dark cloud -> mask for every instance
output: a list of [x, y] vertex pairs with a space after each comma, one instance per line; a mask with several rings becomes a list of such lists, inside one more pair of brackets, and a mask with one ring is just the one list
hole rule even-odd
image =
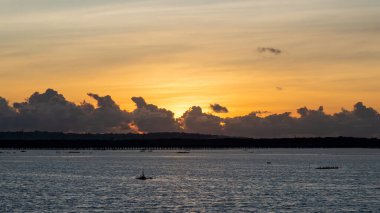
[[100, 96], [96, 94], [90, 93], [88, 95], [93, 98], [97, 101], [97, 108], [93, 108], [90, 104], [86, 103], [82, 103], [81, 108], [84, 112], [89, 112], [89, 131], [94, 132], [109, 132], [107, 131], [114, 132], [128, 132], [130, 128], [129, 124], [131, 121], [131, 114], [125, 110], [121, 110], [119, 106], [115, 103], [109, 95], [105, 96]]
[[145, 101], [142, 97], [132, 97], [131, 100], [136, 104], [137, 108], [142, 108], [147, 106], [146, 102]]
[[267, 137], [293, 137], [293, 131], [292, 127], [295, 125], [296, 119], [292, 117], [290, 117], [290, 113], [276, 114], [269, 115], [265, 117], [261, 117], [257, 116], [257, 113], [252, 113], [245, 116], [241, 116], [232, 118], [225, 119], [224, 132], [227, 135], [235, 136], [252, 137], [264, 138]]
[[260, 53], [270, 53], [275, 55], [279, 55], [282, 54], [283, 51], [279, 49], [270, 47], [258, 47], [257, 51]]
[[[18, 103], [14, 103], [12, 109], [9, 109], [15, 111], [11, 124], [8, 128], [2, 130], [27, 131], [32, 131], [36, 130], [45, 131], [82, 132], [128, 132], [128, 125], [131, 116], [128, 112], [121, 110], [111, 98], [110, 96], [106, 96], [102, 97], [91, 93], [88, 95], [97, 101], [98, 108], [88, 103], [84, 102], [78, 105], [75, 104], [66, 100], [63, 95], [52, 89], [48, 89], [43, 93], [34, 92], [25, 102]], [[1, 109], [3, 114], [4, 109]]]
[[178, 120], [185, 132], [193, 133], [214, 134], [222, 134], [222, 127], [221, 123], [223, 119], [217, 116], [216, 116], [209, 114], [203, 113], [201, 107], [197, 106], [194, 106], [184, 113], [182, 117], [178, 119]]
[[282, 91], [283, 89], [283, 88], [278, 86], [275, 88], [279, 91]]
[[98, 102], [97, 103], [97, 104], [99, 108], [108, 108], [119, 109], [119, 106], [112, 100], [111, 96], [107, 95], [102, 97], [96, 94], [90, 93], [87, 94]]
[[291, 117], [289, 113], [277, 114], [273, 114], [263, 117], [258, 117], [255, 112], [245, 116], [230, 118], [225, 119], [224, 129], [223, 133], [227, 135], [251, 137], [260, 137], [264, 138], [281, 137], [319, 137], [338, 136], [361, 137], [380, 137], [380, 115], [372, 108], [364, 106], [361, 102], [354, 105], [354, 109], [352, 111], [346, 110], [330, 115], [325, 113], [322, 106], [315, 110], [304, 107], [297, 110], [299, 117]]
[[163, 108], [159, 108], [155, 105], [151, 104], [147, 104], [142, 97], [132, 97], [132, 101], [136, 104], [137, 108], [132, 112], [133, 119], [135, 127], [137, 127], [139, 131], [146, 132], [177, 132], [181, 130], [179, 126], [174, 117], [174, 113], [170, 111]]
[[227, 113], [229, 112], [227, 108], [223, 106], [222, 106], [219, 104], [210, 104], [210, 108], [214, 111], [212, 112], [219, 113]]
[[13, 106], [17, 112], [16, 123], [15, 129], [28, 131], [35, 130], [58, 131], [66, 131], [68, 132], [78, 130], [82, 130], [83, 123], [85, 119], [85, 115], [78, 106], [71, 102], [69, 102], [60, 94], [56, 90], [48, 89], [43, 93], [34, 92], [25, 102], [18, 103], [14, 103]]
[[16, 116], [17, 115], [15, 110], [10, 106], [9, 105], [7, 100], [1, 97], [0, 98], [0, 131], [8, 131], [13, 130], [12, 128], [14, 125], [15, 120]]
[[[238, 136], [261, 138], [335, 136], [372, 137], [380, 137], [380, 115], [375, 109], [366, 106], [361, 102], [356, 103], [351, 110], [343, 109], [339, 112], [334, 114], [326, 114], [322, 106], [317, 109], [311, 109], [304, 107], [297, 109], [298, 116], [291, 116], [291, 113], [271, 114], [266, 111], [256, 111], [247, 115], [228, 118], [224, 118], [203, 112], [201, 107], [193, 106], [178, 119], [174, 119], [174, 113], [169, 110], [148, 103], [141, 97], [133, 97], [132, 101], [136, 103], [136, 109], [130, 112], [121, 109], [109, 95], [103, 96], [92, 93], [87, 94], [97, 102], [96, 106], [86, 102], [76, 104], [66, 100], [63, 95], [52, 89], [49, 89], [42, 93], [36, 92], [24, 101], [10, 105], [6, 99], [0, 97], [0, 131], [32, 131], [36, 130], [45, 131], [80, 132], [96, 132], [100, 133], [107, 132], [123, 133], [134, 132], [138, 133], [149, 132], [182, 132]], [[218, 106], [215, 111], [225, 111], [222, 106], [214, 103], [213, 107]]]
[[339, 113], [333, 114], [334, 121], [334, 125], [338, 128], [337, 130], [338, 134], [350, 136], [367, 137], [380, 137], [380, 116], [377, 111], [370, 107], [366, 107], [362, 102], [358, 102], [354, 107], [353, 111], [343, 110]]
[[9, 105], [8, 101], [5, 99], [1, 97], [0, 98], [0, 116], [2, 117], [13, 116], [15, 113], [14, 109], [12, 109]]

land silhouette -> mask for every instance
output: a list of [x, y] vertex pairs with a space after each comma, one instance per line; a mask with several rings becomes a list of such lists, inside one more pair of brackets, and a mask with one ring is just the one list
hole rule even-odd
[[0, 135], [0, 148], [5, 149], [201, 149], [224, 148], [380, 148], [380, 140], [376, 138], [333, 137], [295, 138], [280, 138], [268, 139], [235, 137], [231, 137], [215, 135], [191, 134], [187, 133], [160, 133], [138, 134], [84, 134], [53, 132], [2, 132]]

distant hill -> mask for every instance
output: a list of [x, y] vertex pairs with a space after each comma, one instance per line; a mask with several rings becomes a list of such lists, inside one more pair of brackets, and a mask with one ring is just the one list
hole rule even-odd
[[375, 138], [355, 138], [341, 137], [319, 138], [297, 138], [263, 139], [242, 138], [212, 135], [181, 133], [160, 133], [138, 134], [82, 134], [51, 132], [40, 132], [0, 132], [0, 148], [27, 149], [142, 149], [146, 148], [159, 149], [170, 149], [177, 148], [182, 149], [195, 148], [199, 149], [216, 148], [380, 148], [380, 140]]

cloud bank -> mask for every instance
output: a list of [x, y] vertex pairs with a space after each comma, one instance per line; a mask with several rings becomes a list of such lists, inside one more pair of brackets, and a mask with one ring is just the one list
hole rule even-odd
[[151, 104], [147, 104], [142, 97], [132, 97], [132, 101], [135, 103], [137, 108], [131, 113], [134, 124], [138, 127], [139, 131], [146, 132], [177, 132], [181, 131], [179, 126], [174, 117], [174, 113], [168, 110], [161, 108], [159, 108], [155, 105]]
[[[120, 108], [110, 95], [102, 96], [92, 93], [87, 95], [97, 101], [96, 106], [86, 102], [76, 104], [65, 99], [63, 95], [52, 89], [48, 89], [43, 93], [35, 92], [25, 101], [11, 105], [5, 98], [0, 97], [0, 131], [55, 131], [85, 133], [103, 133], [108, 132], [121, 133], [176, 132], [183, 132], [234, 136], [262, 138], [298, 137], [352, 136], [357, 137], [380, 137], [380, 115], [375, 109], [366, 106], [361, 102], [356, 103], [351, 110], [343, 109], [339, 112], [334, 114], [326, 114], [322, 106], [317, 109], [311, 109], [304, 107], [297, 109], [298, 116], [293, 116], [288, 112], [276, 114], [253, 112], [247, 115], [228, 118], [222, 118], [216, 115], [204, 112], [200, 106], [192, 106], [180, 118], [175, 118], [172, 111], [148, 103], [141, 97], [133, 97], [132, 101], [136, 104], [136, 109], [130, 112]], [[209, 105], [214, 112], [228, 112], [227, 108], [216, 104]]]
[[84, 102], [78, 105], [66, 100], [63, 95], [52, 89], [48, 89], [43, 93], [34, 92], [25, 102], [18, 103], [14, 103], [12, 108], [7, 102], [2, 101], [0, 109], [0, 131], [35, 131], [33, 130], [48, 131], [79, 132], [122, 132], [130, 130], [127, 124], [131, 122], [131, 114], [125, 110], [121, 110], [118, 105], [114, 102], [110, 96], [100, 96], [96, 94], [89, 93], [88, 95], [97, 101], [97, 106]]

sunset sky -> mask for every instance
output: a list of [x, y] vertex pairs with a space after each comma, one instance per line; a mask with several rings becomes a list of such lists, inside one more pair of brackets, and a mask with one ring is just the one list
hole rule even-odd
[[269, 0], [265, 1], [251, 0], [220, 1], [214, 0], [107, 0], [0, 0], [0, 96], [12, 102], [20, 102], [36, 91], [44, 92], [48, 88], [53, 88], [64, 94], [68, 100], [79, 103], [83, 100], [93, 102], [86, 94], [90, 92], [102, 95], [110, 95], [123, 109], [131, 110], [135, 107], [130, 97], [141, 96], [148, 102], [173, 111], [178, 118], [191, 106], [200, 106], [210, 113], [209, 104], [216, 103], [227, 106], [229, 111], [223, 117], [243, 115], [260, 109], [276, 113], [288, 111], [293, 112], [298, 108], [305, 106], [313, 108], [323, 105], [328, 113], [337, 112], [343, 107], [350, 109], [359, 100], [380, 111], [380, 0]]

